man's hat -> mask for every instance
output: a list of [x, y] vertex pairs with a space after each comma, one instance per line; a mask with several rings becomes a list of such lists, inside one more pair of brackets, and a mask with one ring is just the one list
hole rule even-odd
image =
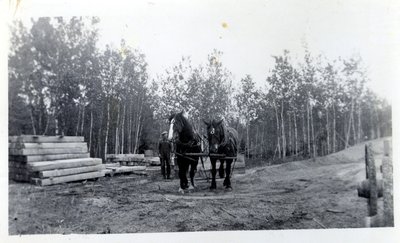
[[161, 135], [168, 134], [168, 132], [167, 131], [163, 131], [161, 134]]

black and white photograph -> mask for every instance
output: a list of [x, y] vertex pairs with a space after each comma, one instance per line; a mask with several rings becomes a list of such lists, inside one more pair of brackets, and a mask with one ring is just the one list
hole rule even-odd
[[2, 191], [2, 233], [11, 242], [58, 239], [69, 241], [87, 236], [102, 240], [113, 239], [161, 242], [187, 242], [189, 236], [193, 242], [277, 241], [282, 242], [395, 242], [394, 237], [399, 235], [397, 214], [398, 194], [396, 125], [397, 85], [400, 79], [400, 3], [395, 1], [327, 0], [177, 1], [53, 1], [11, 0], [2, 2], [2, 75], [4, 79], [2, 109], [3, 161], [1, 169]]

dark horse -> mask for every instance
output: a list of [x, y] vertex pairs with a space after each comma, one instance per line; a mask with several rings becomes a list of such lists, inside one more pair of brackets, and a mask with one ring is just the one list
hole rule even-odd
[[[183, 192], [183, 190], [188, 189], [194, 189], [194, 178], [197, 168], [199, 156], [188, 156], [184, 154], [189, 153], [201, 153], [201, 139], [199, 135], [194, 132], [192, 125], [188, 121], [186, 113], [183, 111], [176, 114], [171, 115], [169, 119], [170, 123], [170, 126], [168, 138], [169, 139], [174, 141], [176, 146], [175, 151], [177, 158], [177, 162], [179, 170], [180, 186], [179, 192]], [[191, 186], [188, 185], [187, 173], [189, 169], [190, 166], [190, 176]]]
[[[223, 154], [227, 157], [237, 157], [238, 138], [238, 134], [236, 130], [232, 128], [226, 126], [223, 119], [217, 121], [213, 120], [210, 122], [204, 121], [207, 126], [207, 132], [209, 144], [209, 149], [210, 153]], [[226, 160], [226, 175], [223, 184], [227, 189], [231, 189], [231, 183], [230, 179], [231, 173], [231, 168], [233, 160], [232, 158], [228, 159], [224, 159], [216, 157], [210, 157], [212, 168], [212, 180], [210, 189], [216, 189], [216, 162], [219, 158], [220, 162], [219, 174], [222, 179], [224, 176], [224, 163]]]

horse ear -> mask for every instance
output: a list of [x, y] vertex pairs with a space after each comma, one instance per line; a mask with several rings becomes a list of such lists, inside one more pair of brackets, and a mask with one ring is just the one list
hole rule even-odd
[[188, 112], [186, 110], [182, 110], [182, 112], [181, 112], [183, 117], [187, 119], [188, 119]]
[[211, 124], [210, 122], [203, 119], [203, 121], [208, 128]]
[[216, 123], [218, 125], [220, 125], [224, 120], [224, 118], [223, 118]]

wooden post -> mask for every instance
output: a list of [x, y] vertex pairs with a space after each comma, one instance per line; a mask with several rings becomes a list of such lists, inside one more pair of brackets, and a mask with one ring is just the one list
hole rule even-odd
[[384, 157], [382, 162], [383, 184], [383, 196], [384, 222], [384, 226], [389, 227], [393, 227], [394, 225], [393, 208], [393, 167], [391, 155], [390, 150], [390, 144], [388, 140], [384, 140]]
[[373, 156], [371, 152], [371, 144], [368, 144], [368, 149], [367, 147], [368, 155], [368, 176], [370, 188], [370, 196], [368, 200], [369, 212], [369, 216], [373, 216], [377, 214], [377, 205], [378, 193], [377, 186], [376, 173], [375, 162]]

